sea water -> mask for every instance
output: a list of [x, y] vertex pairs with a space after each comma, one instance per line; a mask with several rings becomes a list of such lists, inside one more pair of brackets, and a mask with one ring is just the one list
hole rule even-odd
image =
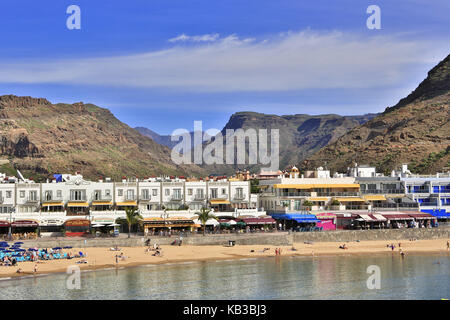
[[[351, 256], [289, 257], [271, 257], [225, 261], [214, 261], [133, 267], [81, 272], [81, 289], [67, 289], [68, 274], [57, 274], [0, 281], [0, 299], [226, 299], [411, 299], [433, 299], [450, 298], [450, 254], [408, 254], [404, 259], [397, 254]], [[379, 289], [369, 289], [368, 280], [372, 274], [367, 272], [369, 266], [378, 266], [380, 273]]]

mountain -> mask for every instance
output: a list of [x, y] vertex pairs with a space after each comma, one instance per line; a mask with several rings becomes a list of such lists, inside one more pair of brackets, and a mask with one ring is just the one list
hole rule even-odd
[[[157, 133], [147, 128], [143, 127], [135, 127], [134, 129], [136, 130], [141, 134], [150, 138], [160, 145], [163, 145], [168, 147], [171, 149], [181, 141], [172, 141], [171, 139], [171, 135], [160, 135]], [[195, 146], [194, 139], [194, 132], [190, 132], [191, 140], [192, 145]], [[206, 134], [204, 131], [203, 135], [205, 136]]]
[[26, 175], [30, 175], [35, 178], [45, 178], [55, 173], [80, 171], [86, 178], [97, 179], [101, 176], [119, 179], [123, 176], [143, 176], [163, 174], [204, 174], [203, 170], [195, 166], [178, 166], [171, 161], [169, 149], [156, 143], [120, 121], [108, 110], [91, 104], [78, 103], [70, 104], [53, 104], [44, 98], [19, 97], [12, 95], [0, 96], [0, 157], [10, 162], [0, 166], [0, 171], [13, 172], [14, 168], [19, 169]]
[[[279, 155], [280, 169], [292, 164], [299, 163], [316, 152], [323, 147], [333, 142], [353, 128], [375, 117], [377, 114], [369, 114], [358, 116], [342, 116], [334, 114], [314, 115], [301, 114], [280, 116], [251, 112], [239, 112], [232, 115], [222, 131], [224, 138], [227, 129], [241, 129], [245, 130], [250, 129], [267, 129], [270, 135], [270, 129], [279, 129], [280, 145]], [[204, 167], [209, 172], [228, 174], [233, 172], [238, 168], [242, 169], [246, 168], [252, 171], [258, 171], [260, 167], [268, 167], [265, 165], [205, 165]], [[246, 150], [248, 153], [248, 146]]]
[[309, 158], [304, 164], [304, 168], [312, 168], [326, 164], [329, 169], [341, 171], [346, 169], [353, 162], [374, 165], [383, 172], [387, 173], [396, 168], [402, 163], [409, 163], [409, 167], [412, 172], [423, 173], [430, 173], [442, 170], [450, 166], [450, 103], [450, 55], [429, 71], [427, 76], [411, 94], [400, 100], [394, 107], [389, 107], [380, 115], [364, 124], [353, 129]]

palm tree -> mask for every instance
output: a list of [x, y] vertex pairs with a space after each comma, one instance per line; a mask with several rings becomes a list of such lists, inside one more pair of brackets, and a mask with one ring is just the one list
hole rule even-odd
[[201, 211], [196, 213], [194, 213], [198, 216], [198, 220], [202, 223], [203, 229], [203, 234], [205, 237], [206, 227], [206, 222], [210, 219], [216, 219], [217, 221], [217, 217], [215, 215], [211, 214], [210, 215], [211, 210], [204, 207], [202, 207]]
[[128, 238], [130, 238], [130, 236], [131, 226], [137, 223], [138, 223], [139, 219], [143, 219], [143, 218], [136, 209], [137, 208], [130, 207], [125, 209], [126, 215], [126, 220], [128, 224]]

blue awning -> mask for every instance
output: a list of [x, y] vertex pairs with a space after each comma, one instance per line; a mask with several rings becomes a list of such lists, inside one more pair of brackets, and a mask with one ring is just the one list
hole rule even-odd
[[422, 209], [421, 211], [425, 213], [428, 213], [438, 218], [449, 219], [450, 219], [450, 212], [446, 212], [446, 210], [444, 209]]
[[299, 214], [294, 213], [290, 214], [274, 214], [270, 215], [275, 219], [280, 220], [293, 220], [299, 223], [313, 223], [321, 221], [319, 220], [318, 220], [316, 216], [312, 214]]

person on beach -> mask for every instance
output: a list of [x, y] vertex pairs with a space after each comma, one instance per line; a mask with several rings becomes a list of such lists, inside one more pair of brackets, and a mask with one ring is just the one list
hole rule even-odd
[[450, 247], [450, 243], [448, 240], [447, 242], [447, 249], [448, 251]]
[[115, 258], [116, 264], [118, 264], [119, 260], [118, 256], [116, 253]]
[[38, 264], [35, 264], [34, 269], [34, 273], [37, 273], [37, 268], [38, 270], [37, 265]]

